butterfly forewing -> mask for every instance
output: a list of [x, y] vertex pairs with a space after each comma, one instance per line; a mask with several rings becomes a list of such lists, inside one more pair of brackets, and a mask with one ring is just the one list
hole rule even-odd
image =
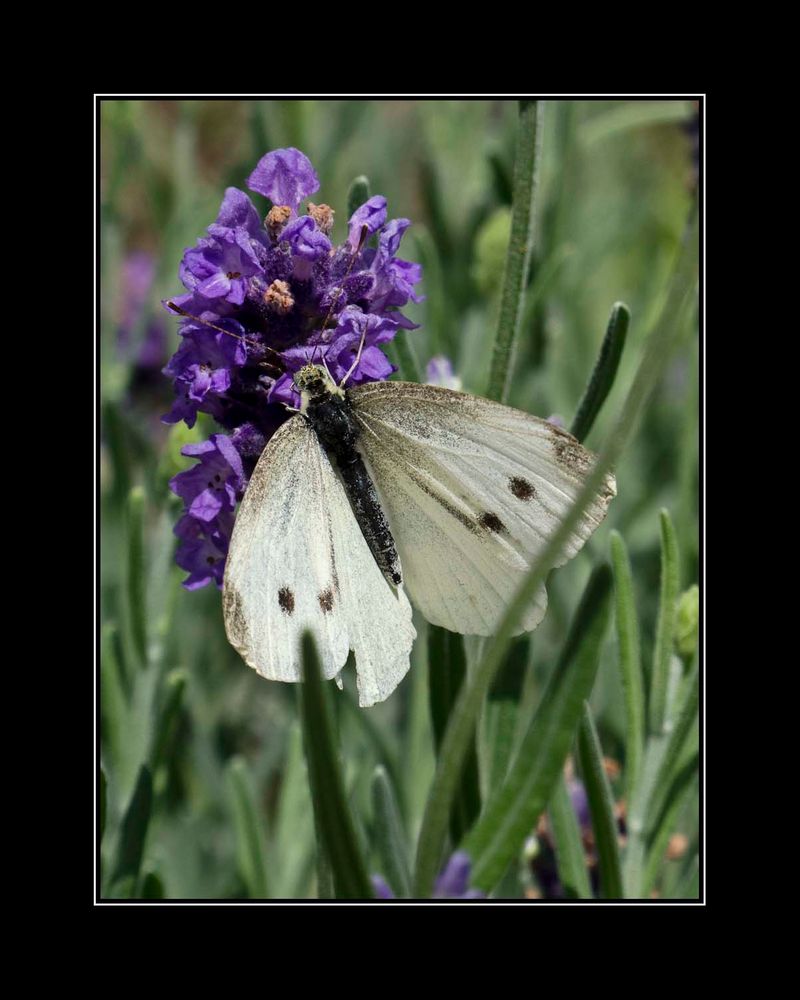
[[[359, 446], [373, 476], [400, 554], [406, 585], [413, 601], [431, 622], [461, 633], [485, 635], [492, 634], [527, 570], [532, 565], [576, 497], [593, 462], [593, 456], [568, 433], [543, 420], [490, 401], [439, 387], [397, 382], [373, 383], [350, 390], [348, 395], [362, 429]], [[601, 493], [591, 503], [554, 566], [572, 558], [601, 521], [616, 490], [613, 477], [609, 476]], [[534, 629], [546, 611], [546, 594], [543, 586], [522, 622], [521, 631]]]
[[250, 666], [269, 679], [295, 681], [301, 679], [300, 638], [306, 628], [314, 634], [326, 678], [338, 676], [351, 649], [355, 652], [360, 704], [366, 706], [385, 699], [406, 673], [415, 632], [411, 623], [411, 610], [404, 592], [391, 587], [378, 567], [358, 527], [344, 489], [311, 427], [298, 415], [279, 429], [269, 442], [256, 467], [237, 516], [226, 566], [223, 594], [225, 622], [228, 638]]

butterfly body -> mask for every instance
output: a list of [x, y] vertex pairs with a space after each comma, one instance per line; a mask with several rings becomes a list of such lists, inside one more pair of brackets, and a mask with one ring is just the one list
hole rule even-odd
[[390, 582], [396, 586], [402, 583], [399, 558], [394, 540], [374, 484], [356, 446], [362, 430], [355, 415], [347, 392], [335, 385], [325, 370], [310, 364], [297, 373], [296, 384], [301, 387], [302, 414], [313, 429], [328, 456], [334, 460], [360, 529], [379, 567]]

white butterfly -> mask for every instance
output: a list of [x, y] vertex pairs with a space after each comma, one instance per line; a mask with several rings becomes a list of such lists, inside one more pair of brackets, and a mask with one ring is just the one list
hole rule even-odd
[[[274, 434], [258, 462], [237, 515], [225, 570], [223, 601], [227, 637], [249, 665], [267, 679], [300, 681], [300, 637], [306, 628], [314, 634], [325, 678], [338, 678], [350, 651], [354, 651], [361, 707], [386, 700], [407, 672], [415, 631], [406, 591], [428, 621], [459, 633], [492, 635], [519, 585], [574, 500], [595, 458], [565, 431], [541, 419], [494, 402], [436, 386], [401, 382], [376, 382], [345, 390], [335, 385], [324, 367], [308, 364], [294, 378], [303, 400], [302, 409]], [[574, 531], [555, 566], [573, 557], [601, 522], [617, 487], [611, 474]], [[547, 611], [544, 585], [521, 623], [520, 632], [535, 629]]]

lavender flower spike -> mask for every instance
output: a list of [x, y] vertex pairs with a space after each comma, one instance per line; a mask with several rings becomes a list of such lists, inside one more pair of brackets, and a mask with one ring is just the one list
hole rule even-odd
[[[339, 382], [350, 369], [349, 385], [385, 379], [395, 370], [382, 350], [400, 328], [416, 328], [399, 310], [410, 300], [419, 301], [413, 287], [421, 278], [420, 266], [395, 256], [409, 220], [387, 220], [386, 199], [374, 195], [351, 216], [349, 239], [335, 247], [329, 238], [334, 214], [330, 205], [308, 205], [308, 214], [299, 215], [300, 203], [319, 189], [319, 180], [308, 158], [294, 147], [267, 152], [249, 178], [249, 186], [274, 202], [264, 221], [247, 194], [234, 187], [227, 188], [217, 218], [193, 247], [186, 249], [178, 274], [187, 291], [164, 302], [169, 312], [181, 315], [181, 344], [163, 371], [173, 380], [176, 399], [164, 422], [194, 425], [199, 411], [211, 416], [226, 432], [183, 452], [200, 460], [197, 466], [175, 477], [170, 486], [184, 501], [184, 513], [175, 530], [180, 540], [176, 562], [190, 573], [184, 584], [189, 590], [222, 581], [235, 508], [270, 437], [289, 416], [286, 406], [298, 406], [292, 375], [313, 358], [324, 362]], [[377, 238], [373, 242], [360, 240], [363, 227]]]

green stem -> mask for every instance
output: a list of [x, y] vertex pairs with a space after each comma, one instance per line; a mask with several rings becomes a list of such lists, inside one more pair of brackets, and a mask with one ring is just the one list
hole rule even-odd
[[539, 158], [540, 108], [538, 101], [520, 100], [519, 105], [519, 118], [513, 187], [512, 223], [504, 277], [499, 319], [487, 391], [488, 398], [502, 402], [507, 399], [513, 358], [520, 324], [524, 294], [524, 283], [528, 270], [532, 247], [532, 230], [534, 198]]

